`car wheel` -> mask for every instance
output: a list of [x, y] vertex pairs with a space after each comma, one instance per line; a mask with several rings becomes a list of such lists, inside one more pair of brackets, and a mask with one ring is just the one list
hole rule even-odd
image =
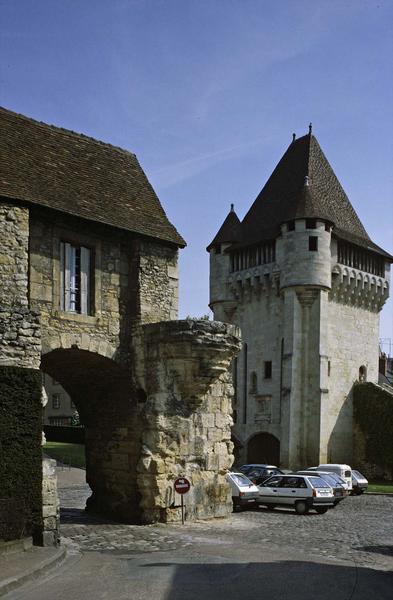
[[316, 507], [315, 509], [318, 514], [325, 514], [327, 512], [328, 508], [326, 507]]
[[296, 513], [300, 515], [304, 515], [308, 513], [309, 509], [306, 502], [304, 501], [297, 501], [295, 505], [295, 509]]
[[273, 511], [275, 509], [275, 505], [271, 504], [269, 504], [268, 506], [267, 504], [267, 508], [269, 511]]
[[234, 501], [233, 504], [233, 512], [241, 512], [242, 508], [242, 506], [238, 503]]

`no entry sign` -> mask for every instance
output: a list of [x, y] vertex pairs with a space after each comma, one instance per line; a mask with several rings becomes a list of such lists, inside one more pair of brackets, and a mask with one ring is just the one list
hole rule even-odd
[[190, 489], [190, 483], [188, 479], [184, 478], [177, 478], [174, 483], [174, 487], [176, 492], [179, 494], [183, 494], [187, 493]]

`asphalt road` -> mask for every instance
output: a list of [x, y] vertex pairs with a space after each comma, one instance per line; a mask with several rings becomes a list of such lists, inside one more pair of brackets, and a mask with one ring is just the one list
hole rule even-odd
[[235, 514], [228, 520], [193, 523], [184, 525], [130, 526], [88, 518], [82, 511], [87, 492], [80, 473], [70, 473], [60, 481], [62, 502], [62, 541], [68, 548], [68, 559], [48, 577], [4, 597], [8, 600], [221, 600], [267, 599], [272, 600], [393, 600], [393, 496], [365, 496], [348, 498], [335, 509], [323, 515], [298, 516], [293, 511], [277, 510], [272, 512], [262, 509]]

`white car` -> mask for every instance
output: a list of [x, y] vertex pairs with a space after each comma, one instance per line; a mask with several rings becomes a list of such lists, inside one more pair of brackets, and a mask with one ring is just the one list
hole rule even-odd
[[352, 470], [352, 495], [359, 495], [367, 491], [368, 487], [368, 480], [360, 472], [356, 470]]
[[231, 489], [232, 495], [233, 507], [235, 512], [241, 510], [241, 508], [248, 506], [255, 506], [259, 497], [259, 488], [247, 477], [243, 473], [229, 472], [226, 477]]
[[310, 509], [314, 509], [319, 514], [325, 513], [329, 508], [333, 508], [335, 499], [333, 490], [326, 481], [319, 477], [311, 474], [305, 475], [290, 474], [288, 475], [276, 475], [271, 477], [259, 486], [259, 496], [258, 503], [266, 506], [270, 509], [274, 509], [276, 506], [293, 507], [297, 513], [302, 515], [307, 514]]

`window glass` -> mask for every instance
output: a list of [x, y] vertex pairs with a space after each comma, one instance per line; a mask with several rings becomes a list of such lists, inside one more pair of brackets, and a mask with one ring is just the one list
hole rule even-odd
[[242, 486], [248, 486], [252, 484], [252, 483], [249, 478], [244, 475], [237, 474], [233, 474], [232, 477], [233, 481], [239, 485]]
[[91, 273], [91, 263], [92, 253], [90, 249], [83, 246], [79, 246], [66, 242], [61, 242], [60, 249], [60, 306], [61, 310], [82, 314], [91, 314], [91, 292], [92, 288]]
[[313, 487], [316, 488], [329, 488], [330, 486], [326, 481], [319, 477], [310, 477], [309, 480]]
[[52, 408], [55, 409], [59, 409], [60, 407], [60, 395], [58, 394], [53, 394], [52, 397]]
[[351, 471], [347, 471], [349, 470], [345, 471], [345, 477], [351, 477]]
[[274, 476], [264, 482], [264, 485], [267, 487], [279, 487], [282, 479], [282, 477], [278, 477]]

